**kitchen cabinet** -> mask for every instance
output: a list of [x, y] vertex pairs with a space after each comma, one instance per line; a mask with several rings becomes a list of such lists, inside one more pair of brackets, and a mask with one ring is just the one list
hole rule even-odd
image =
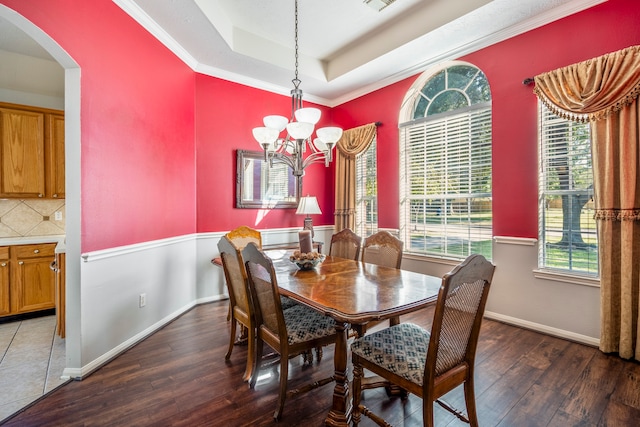
[[65, 198], [65, 123], [63, 114], [50, 114], [46, 116], [47, 124], [45, 128], [46, 134], [45, 157], [46, 161], [45, 170], [46, 174], [45, 179], [45, 196], [52, 198]]
[[66, 253], [57, 253], [55, 256], [55, 261], [53, 265], [53, 269], [55, 273], [55, 303], [56, 309], [57, 333], [61, 338], [65, 338], [66, 312], [66, 296], [65, 292], [66, 288]]
[[56, 243], [45, 243], [43, 244], [21, 245], [0, 247], [0, 281], [1, 287], [0, 316], [14, 315], [55, 308], [55, 273], [50, 269], [50, 265], [54, 260]]
[[0, 197], [9, 198], [64, 198], [64, 113], [60, 111], [13, 104], [0, 103]]
[[0, 248], [0, 316], [4, 316], [11, 313], [10, 296], [10, 288], [9, 247], [5, 246]]

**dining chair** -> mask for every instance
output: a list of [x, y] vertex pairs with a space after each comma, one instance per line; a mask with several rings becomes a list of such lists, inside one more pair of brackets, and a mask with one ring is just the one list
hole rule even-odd
[[384, 229], [366, 238], [365, 238], [362, 252], [362, 261], [368, 263], [376, 264], [376, 265], [394, 268], [400, 268], [403, 254], [403, 242]]
[[[363, 414], [379, 425], [389, 425], [378, 415], [373, 413], [361, 403], [363, 368], [368, 370], [420, 397], [423, 401], [423, 424], [430, 427], [434, 425], [434, 401], [463, 421], [478, 426], [475, 402], [474, 383], [474, 366], [477, 343], [482, 319], [495, 267], [481, 255], [470, 256], [443, 277], [437, 300], [431, 330], [426, 330], [412, 323], [403, 323], [364, 336], [354, 341], [351, 346], [353, 369], [353, 425], [358, 425]], [[444, 394], [463, 384], [467, 415], [440, 399]]]
[[286, 310], [282, 309], [276, 274], [271, 259], [258, 249], [255, 244], [249, 244], [242, 252], [248, 276], [248, 281], [257, 327], [254, 366], [249, 383], [250, 388], [254, 388], [260, 370], [263, 348], [265, 343], [280, 356], [279, 393], [274, 417], [277, 421], [281, 417], [285, 401], [288, 396], [306, 392], [334, 381], [333, 375], [295, 390], [287, 391], [289, 358], [318, 347], [334, 344], [337, 338], [334, 320], [306, 306], [300, 304]]
[[252, 242], [256, 244], [260, 250], [262, 247], [262, 237], [260, 231], [254, 229], [247, 226], [240, 226], [228, 232], [226, 236], [235, 246], [241, 250], [245, 248], [248, 243]]
[[[230, 242], [240, 251], [249, 243], [253, 242], [257, 245], [259, 249], [262, 249], [262, 240], [260, 231], [254, 229], [247, 226], [240, 226], [230, 231], [225, 235]], [[288, 298], [283, 298], [282, 304], [285, 309], [292, 306], [296, 303]], [[227, 320], [231, 320], [231, 307], [230, 307]], [[242, 266], [242, 270], [244, 271], [244, 266], [241, 262]], [[243, 336], [246, 336], [243, 329]]]
[[[257, 230], [251, 228], [247, 226], [240, 226], [228, 232], [225, 237], [234, 244], [234, 246], [241, 250], [250, 242], [254, 242], [261, 250], [262, 244], [261, 233]], [[222, 260], [218, 257], [214, 257], [211, 261], [211, 263], [218, 266], [222, 266]], [[227, 316], [227, 321], [231, 321], [232, 314], [231, 312], [232, 308], [230, 304]]]
[[346, 228], [332, 235], [330, 244], [329, 255], [348, 259], [359, 260], [359, 258], [362, 242], [362, 238], [355, 233], [350, 228]]
[[[364, 239], [362, 254], [362, 262], [373, 264], [380, 266], [399, 269], [401, 265], [403, 250], [403, 242], [384, 229]], [[367, 329], [379, 323], [379, 320], [368, 324], [359, 326], [358, 334], [363, 335]], [[399, 315], [389, 319], [390, 326], [400, 323]], [[366, 388], [372, 388], [378, 386], [373, 384], [371, 386], [367, 385]]]
[[[231, 321], [230, 328], [230, 338], [228, 350], [225, 356], [226, 361], [230, 359], [234, 345], [246, 341], [248, 347], [247, 352], [247, 362], [243, 380], [248, 381], [251, 375], [253, 367], [253, 360], [255, 340], [255, 319], [249, 301], [249, 291], [247, 283], [247, 276], [240, 249], [233, 244], [227, 236], [222, 236], [218, 243], [218, 247], [225, 276], [229, 296], [230, 304], [229, 316]], [[236, 326], [239, 322], [243, 328], [240, 339], [236, 341]]]
[[[223, 268], [229, 296], [230, 304], [229, 314], [230, 318], [230, 338], [228, 350], [225, 356], [226, 361], [230, 359], [234, 346], [240, 344], [247, 344], [247, 361], [243, 380], [248, 381], [252, 373], [255, 348], [255, 318], [250, 300], [250, 294], [247, 281], [247, 275], [241, 251], [224, 235], [218, 242], [218, 247]], [[281, 304], [284, 310], [297, 305], [295, 301], [287, 297], [281, 296]], [[313, 359], [313, 351], [307, 351], [302, 354], [305, 363], [311, 363]], [[318, 363], [322, 357], [322, 350], [317, 348], [316, 351]], [[237, 324], [241, 327], [240, 336], [237, 337]]]

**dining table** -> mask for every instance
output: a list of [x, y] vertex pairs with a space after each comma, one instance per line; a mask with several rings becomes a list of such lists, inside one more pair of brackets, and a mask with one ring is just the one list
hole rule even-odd
[[325, 420], [326, 426], [346, 426], [350, 424], [352, 409], [349, 387], [348, 356], [348, 333], [351, 328], [360, 334], [367, 323], [393, 318], [422, 309], [436, 302], [438, 291], [442, 283], [442, 278], [405, 270], [379, 266], [374, 264], [331, 256], [326, 256], [323, 262], [309, 270], [302, 270], [289, 260], [290, 252], [279, 250], [265, 252], [272, 260], [276, 274], [280, 293], [314, 309], [334, 319], [337, 337], [334, 352], [335, 383], [331, 408]]

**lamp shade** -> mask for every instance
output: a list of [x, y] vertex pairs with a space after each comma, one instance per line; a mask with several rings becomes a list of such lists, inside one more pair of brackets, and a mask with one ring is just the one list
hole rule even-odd
[[340, 127], [325, 127], [317, 129], [316, 134], [324, 143], [329, 144], [334, 144], [341, 138], [343, 131]]
[[305, 122], [312, 123], [314, 126], [318, 122], [321, 116], [321, 111], [316, 108], [307, 107], [309, 108], [300, 108], [294, 112], [295, 117], [298, 122]]
[[269, 128], [276, 129], [278, 133], [285, 129], [288, 122], [288, 120], [286, 117], [278, 115], [268, 115], [263, 118], [263, 122], [264, 126]]
[[307, 122], [290, 122], [286, 127], [288, 132], [291, 137], [297, 140], [300, 139], [306, 139], [310, 137], [313, 132], [314, 128], [314, 124]]
[[257, 127], [253, 129], [253, 135], [256, 140], [261, 146], [265, 145], [271, 146], [275, 142], [278, 137], [279, 133], [276, 129], [265, 127]]
[[305, 196], [300, 198], [296, 214], [307, 214], [305, 215], [314, 214], [320, 214], [322, 213], [319, 206], [316, 196]]

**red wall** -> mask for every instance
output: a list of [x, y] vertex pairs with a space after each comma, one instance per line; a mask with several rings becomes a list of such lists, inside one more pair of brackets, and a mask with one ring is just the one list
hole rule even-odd
[[[0, 0], [47, 32], [81, 66], [82, 210], [82, 248], [84, 252], [198, 232], [224, 231], [245, 223], [261, 229], [300, 226], [303, 220], [291, 210], [235, 209], [235, 149], [258, 149], [251, 132], [266, 113], [290, 114], [290, 98], [194, 73], [110, 0]], [[494, 234], [537, 238], [537, 144], [536, 99], [530, 88], [521, 85], [523, 78], [632, 45], [640, 43], [640, 10], [636, 0], [610, 0], [604, 4], [461, 58], [480, 67], [488, 77], [493, 97], [494, 147]], [[323, 108], [322, 125], [334, 123], [347, 128], [378, 121], [383, 125], [378, 129], [379, 220], [380, 227], [398, 227], [398, 116], [401, 102], [415, 76], [334, 108]], [[313, 165], [306, 170], [303, 193], [317, 195], [324, 214], [313, 217], [315, 225], [333, 224], [334, 186], [333, 166]]]
[[82, 235], [81, 248], [84, 252], [181, 235], [195, 232], [195, 198], [194, 109], [195, 75], [188, 67], [110, 0], [0, 0], [1, 4], [13, 9], [38, 26], [60, 45], [81, 66], [81, 195]]
[[[530, 87], [522, 85], [522, 79], [640, 43], [640, 8], [637, 0], [610, 0], [598, 6], [460, 58], [477, 66], [485, 73], [491, 86], [493, 113], [493, 197], [494, 235], [537, 238], [537, 100]], [[333, 117], [337, 124], [346, 128], [379, 120], [383, 123], [378, 133], [379, 226], [395, 228], [399, 226], [398, 208], [399, 204], [398, 185], [399, 152], [398, 139], [398, 115], [403, 98], [416, 76], [341, 105], [333, 110]]]
[[[291, 113], [291, 100], [289, 96], [278, 95], [230, 82], [202, 75], [196, 75], [196, 139], [197, 161], [197, 232], [224, 231], [244, 224], [260, 229], [288, 227], [301, 227], [304, 217], [296, 215], [294, 209], [235, 209], [236, 149], [259, 151], [260, 147], [253, 137], [252, 128], [262, 126], [262, 117], [268, 114], [277, 114], [289, 117]], [[323, 213], [312, 217], [314, 225], [333, 224], [333, 200], [334, 174], [332, 166], [325, 168], [324, 164], [315, 164], [308, 167], [303, 178], [303, 194], [316, 195]], [[319, 107], [323, 113], [317, 127], [330, 125], [328, 108], [305, 102], [305, 106]]]

